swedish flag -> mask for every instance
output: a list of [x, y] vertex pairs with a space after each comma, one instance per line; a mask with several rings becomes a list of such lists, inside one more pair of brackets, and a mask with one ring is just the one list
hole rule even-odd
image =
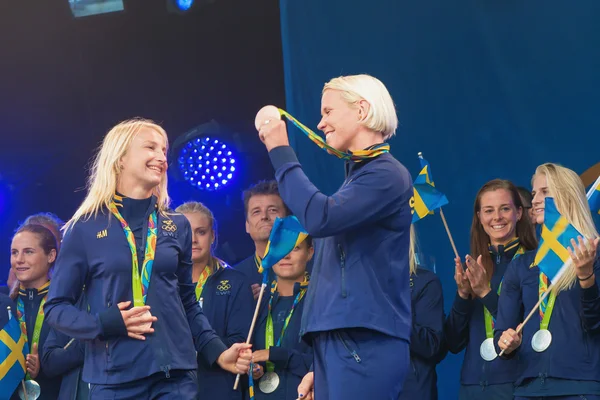
[[422, 169], [413, 184], [414, 191], [413, 212], [412, 224], [430, 214], [433, 214], [433, 211], [449, 203], [445, 195], [436, 189], [433, 180], [429, 163], [419, 153], [419, 157]]
[[20, 382], [24, 379], [26, 370], [25, 355], [29, 353], [27, 342], [27, 336], [22, 330], [19, 322], [17, 318], [10, 318], [0, 333], [0, 394], [9, 394], [14, 392]]
[[597, 230], [600, 230], [600, 176], [591, 188], [588, 193], [588, 198], [589, 204], [591, 211]]
[[269, 239], [259, 272], [263, 274], [263, 283], [267, 283], [268, 277], [267, 270], [284, 258], [309, 235], [308, 234], [295, 216], [289, 216], [282, 219], [276, 217]]
[[432, 175], [430, 165], [427, 160], [422, 157], [422, 153], [419, 153], [419, 159], [421, 167], [421, 171], [416, 179], [414, 183], [417, 184], [426, 183], [432, 186], [435, 186]]
[[571, 239], [576, 239], [581, 234], [569, 223], [565, 217], [561, 215], [557, 209], [553, 198], [547, 196], [545, 200], [544, 222], [542, 228], [541, 236], [534, 263], [551, 281], [555, 281], [563, 272], [562, 268], [570, 256], [567, 249], [571, 244]]

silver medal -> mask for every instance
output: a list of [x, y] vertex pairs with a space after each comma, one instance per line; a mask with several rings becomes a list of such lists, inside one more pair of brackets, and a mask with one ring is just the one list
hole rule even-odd
[[39, 398], [41, 393], [41, 389], [39, 384], [33, 380], [25, 380], [24, 384], [27, 395], [26, 397], [23, 388], [23, 383], [20, 384], [18, 393], [20, 400], [35, 400]]
[[550, 331], [546, 329], [539, 329], [533, 336], [531, 341], [531, 345], [534, 351], [538, 352], [542, 352], [548, 349], [552, 341], [552, 335]]
[[492, 361], [497, 358], [497, 354], [495, 348], [493, 338], [488, 338], [482, 342], [480, 346], [480, 354], [482, 358], [486, 361]]
[[[140, 326], [144, 328], [150, 328], [152, 326], [152, 322], [147, 322]], [[151, 316], [151, 315], [150, 311], [146, 311], [138, 316], [142, 317]]]
[[262, 392], [267, 394], [275, 391], [279, 385], [280, 379], [276, 372], [266, 372], [260, 380], [259, 383], [259, 387]]

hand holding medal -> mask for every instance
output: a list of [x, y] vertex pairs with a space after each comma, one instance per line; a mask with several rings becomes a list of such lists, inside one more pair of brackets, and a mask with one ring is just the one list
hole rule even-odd
[[278, 109], [275, 106], [267, 105], [258, 112], [255, 119], [255, 126], [259, 133], [259, 137], [269, 151], [276, 147], [285, 146], [289, 146], [289, 142], [285, 122], [281, 120], [281, 116]]

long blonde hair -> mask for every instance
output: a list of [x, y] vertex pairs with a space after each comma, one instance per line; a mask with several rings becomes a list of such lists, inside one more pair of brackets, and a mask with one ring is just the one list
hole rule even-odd
[[[121, 122], [112, 128], [105, 137], [94, 159], [89, 175], [87, 184], [88, 192], [85, 199], [69, 221], [65, 224], [64, 231], [69, 230], [79, 219], [94, 217], [103, 209], [107, 209], [112, 200], [116, 190], [120, 172], [119, 162], [126, 153], [137, 134], [143, 129], [152, 129], [163, 136], [168, 148], [168, 138], [164, 129], [150, 119], [136, 118]], [[165, 173], [160, 183], [154, 190], [154, 194], [158, 199], [157, 203], [159, 211], [164, 213], [168, 208], [170, 201], [167, 191], [167, 177]]]
[[[590, 239], [598, 237], [598, 233], [595, 227], [586, 195], [583, 183], [578, 175], [573, 171], [557, 164], [550, 163], [546, 163], [537, 167], [534, 175], [532, 181], [539, 175], [544, 175], [547, 180], [547, 186], [549, 193], [554, 199], [557, 209], [562, 216], [586, 238]], [[577, 278], [574, 265], [568, 260], [569, 264], [565, 272], [553, 286], [556, 293], [572, 288], [576, 282]]]
[[418, 265], [417, 264], [416, 259], [417, 249], [418, 247], [416, 231], [415, 232], [414, 224], [411, 224], [410, 229], [409, 257], [409, 268], [410, 276], [416, 275]]

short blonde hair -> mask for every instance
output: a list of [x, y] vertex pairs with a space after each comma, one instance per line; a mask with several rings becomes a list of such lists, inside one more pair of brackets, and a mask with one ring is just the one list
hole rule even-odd
[[[574, 227], [586, 238], [592, 239], [597, 237], [598, 233], [595, 227], [586, 195], [583, 183], [579, 176], [573, 171], [560, 165], [551, 163], [546, 163], [537, 167], [534, 175], [532, 181], [539, 175], [544, 175], [547, 180], [547, 186], [550, 196], [554, 198], [557, 209], [567, 220]], [[564, 274], [554, 285], [557, 292], [571, 288], [577, 280], [574, 267], [572, 262]]]
[[336, 90], [340, 91], [343, 99], [351, 105], [363, 100], [367, 101], [370, 106], [367, 116], [362, 122], [363, 126], [374, 131], [382, 133], [384, 141], [394, 136], [398, 125], [398, 119], [392, 98], [384, 84], [376, 78], [365, 74], [342, 76], [333, 79], [324, 85], [323, 93], [327, 90]]
[[[126, 153], [137, 134], [144, 128], [156, 131], [164, 138], [168, 149], [168, 137], [164, 129], [149, 119], [136, 118], [121, 122], [111, 129], [105, 137], [94, 159], [88, 179], [88, 192], [84, 200], [73, 216], [65, 225], [64, 230], [70, 229], [77, 221], [83, 217], [97, 216], [101, 209], [108, 209], [109, 205], [113, 200], [120, 171], [119, 162]], [[154, 190], [154, 194], [158, 198], [157, 204], [159, 211], [164, 213], [168, 208], [170, 201], [167, 191], [167, 177], [165, 173], [160, 183]]]

